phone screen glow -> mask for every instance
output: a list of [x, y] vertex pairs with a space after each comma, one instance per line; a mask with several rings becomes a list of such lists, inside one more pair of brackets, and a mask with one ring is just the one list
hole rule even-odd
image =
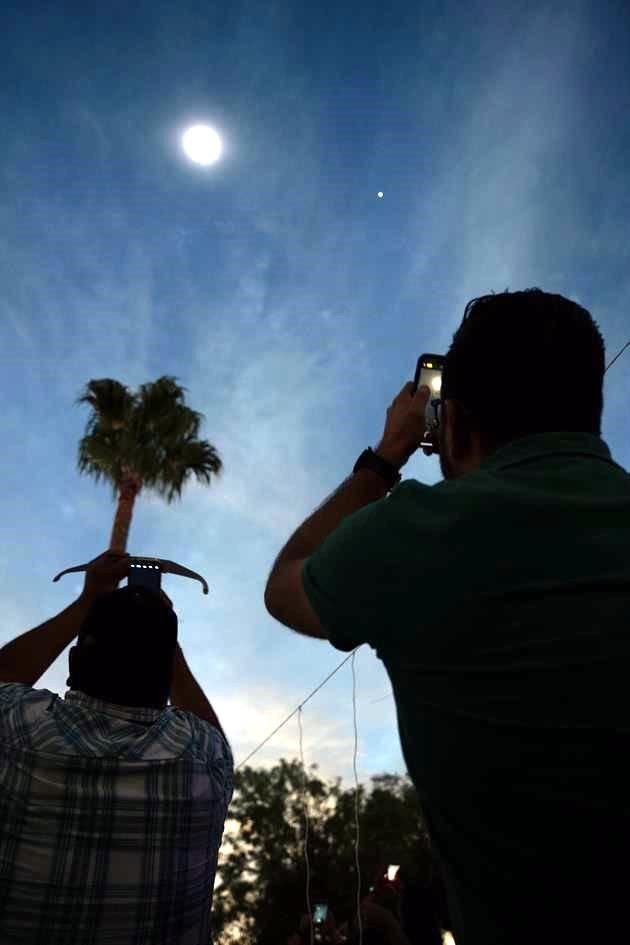
[[425, 415], [427, 426], [432, 423], [439, 423], [441, 418], [441, 391], [442, 369], [436, 365], [434, 366], [434, 362], [430, 362], [432, 366], [430, 367], [423, 365], [420, 371], [418, 386], [427, 385], [432, 392], [425, 409]]

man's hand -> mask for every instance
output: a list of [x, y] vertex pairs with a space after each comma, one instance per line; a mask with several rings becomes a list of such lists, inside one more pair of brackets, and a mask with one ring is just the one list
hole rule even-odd
[[85, 573], [84, 586], [81, 596], [84, 599], [92, 600], [98, 595], [116, 590], [121, 581], [129, 574], [130, 567], [129, 562], [130, 555], [127, 553], [115, 552], [108, 550], [99, 555], [89, 563]]
[[426, 385], [419, 386], [415, 394], [413, 394], [413, 382], [407, 382], [387, 410], [385, 427], [379, 446], [374, 450], [398, 468], [404, 465], [420, 446], [425, 432], [426, 424], [425, 410], [430, 397], [430, 390]]

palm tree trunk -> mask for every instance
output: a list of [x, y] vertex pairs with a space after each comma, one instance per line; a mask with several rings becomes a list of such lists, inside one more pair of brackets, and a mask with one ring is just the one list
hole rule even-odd
[[135, 500], [142, 487], [142, 481], [129, 470], [125, 469], [125, 476], [118, 485], [119, 493], [116, 512], [109, 544], [109, 550], [121, 553], [126, 552], [129, 533]]

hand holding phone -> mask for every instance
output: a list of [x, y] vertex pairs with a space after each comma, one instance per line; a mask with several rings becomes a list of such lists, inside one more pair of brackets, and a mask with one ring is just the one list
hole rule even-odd
[[438, 432], [441, 415], [441, 384], [442, 374], [445, 358], [444, 356], [424, 352], [418, 359], [414, 380], [413, 394], [419, 386], [426, 385], [431, 390], [431, 396], [427, 403], [425, 415], [426, 427], [421, 445], [424, 454], [428, 456], [439, 453], [439, 439]]

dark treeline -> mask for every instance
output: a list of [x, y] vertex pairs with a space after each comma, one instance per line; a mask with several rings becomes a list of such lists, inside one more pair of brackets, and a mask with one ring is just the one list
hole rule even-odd
[[[318, 778], [314, 764], [305, 775], [299, 761], [282, 761], [271, 769], [245, 767], [235, 772], [235, 788], [220, 854], [213, 903], [214, 940], [226, 944], [234, 936], [253, 945], [284, 945], [297, 930], [306, 910], [306, 886], [304, 793], [308, 800], [309, 819], [308, 840], [311, 903], [326, 901], [338, 924], [355, 921], [357, 904], [355, 788], [342, 789], [340, 778], [333, 782]], [[406, 930], [413, 945], [422, 941], [413, 931], [431, 923], [449, 929], [444, 889], [438, 864], [432, 853], [417, 794], [408, 778], [384, 773], [371, 779], [371, 788], [359, 787], [359, 861], [361, 873], [361, 898], [369, 894], [380, 872], [390, 864], [400, 865], [401, 884], [424, 914], [407, 917]]]

